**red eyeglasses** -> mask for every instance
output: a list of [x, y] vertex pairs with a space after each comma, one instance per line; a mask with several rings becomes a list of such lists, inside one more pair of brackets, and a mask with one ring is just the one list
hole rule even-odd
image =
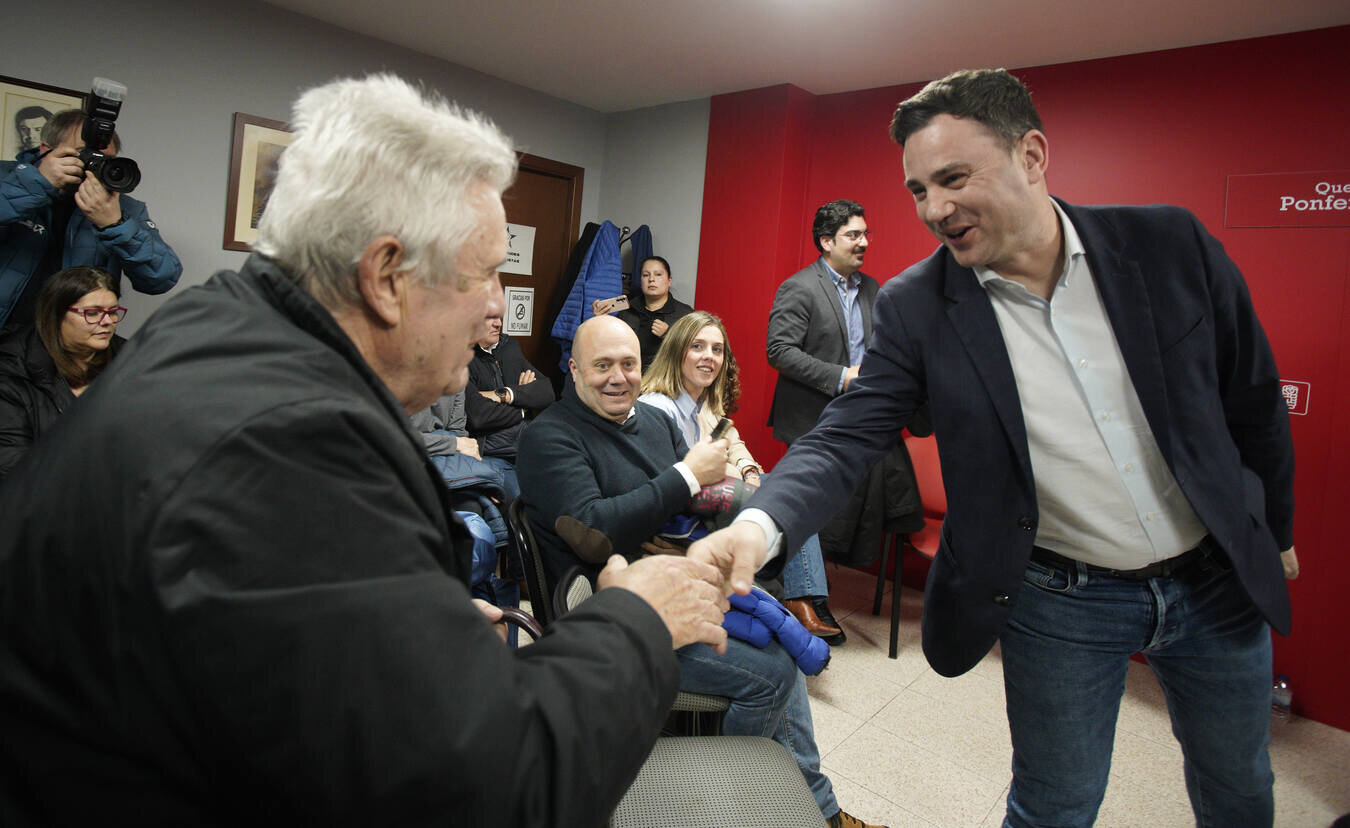
[[127, 308], [120, 306], [108, 308], [93, 307], [89, 308], [82, 308], [71, 306], [66, 310], [82, 315], [89, 325], [99, 325], [105, 317], [111, 317], [114, 324], [119, 322], [126, 316]]

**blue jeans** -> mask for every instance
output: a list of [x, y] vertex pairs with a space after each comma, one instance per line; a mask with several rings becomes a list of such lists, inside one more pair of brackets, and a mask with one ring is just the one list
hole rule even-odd
[[[486, 600], [499, 606], [519, 607], [519, 587], [516, 583], [498, 578], [496, 574], [498, 555], [495, 536], [482, 516], [471, 512], [458, 511], [457, 515], [464, 521], [473, 538], [471, 578], [471, 597]], [[514, 648], [518, 642], [518, 629], [511, 625], [508, 629], [508, 644]]]
[[1268, 626], [1242, 589], [1226, 558], [1218, 550], [1172, 575], [1138, 582], [1088, 570], [1081, 562], [1068, 567], [1030, 561], [1010, 620], [1001, 636], [1008, 718], [1014, 751], [1013, 774], [1004, 826], [1087, 826], [1093, 824], [1107, 784], [1115, 727], [1130, 654], [1143, 651], [1165, 694], [1174, 734], [1182, 748], [1187, 789], [1198, 826], [1271, 826], [1273, 819], [1272, 774], [1267, 753], [1271, 696], [1271, 644]]
[[829, 779], [820, 772], [819, 760], [805, 680], [791, 656], [775, 641], [762, 650], [737, 639], [728, 639], [727, 653], [720, 656], [705, 644], [691, 644], [677, 651], [681, 669], [681, 691], [726, 697], [731, 701], [721, 727], [725, 734], [770, 737], [786, 747], [796, 760], [823, 814], [828, 818], [839, 811]]
[[803, 544], [798, 552], [785, 563], [781, 575], [785, 598], [792, 599], [806, 597], [828, 597], [828, 590], [826, 574], [821, 547], [817, 535], [811, 535]]

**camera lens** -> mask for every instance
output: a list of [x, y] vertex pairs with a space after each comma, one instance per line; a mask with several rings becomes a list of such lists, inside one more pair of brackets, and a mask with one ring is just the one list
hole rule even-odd
[[138, 185], [141, 175], [137, 164], [132, 159], [112, 157], [114, 158], [104, 158], [98, 169], [97, 174], [100, 180], [108, 190], [116, 192], [130, 192]]

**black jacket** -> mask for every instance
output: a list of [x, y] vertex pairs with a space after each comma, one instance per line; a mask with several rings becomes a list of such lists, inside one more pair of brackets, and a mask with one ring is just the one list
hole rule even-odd
[[[45, 348], [33, 326], [29, 325], [0, 334], [0, 479], [4, 479], [32, 445], [76, 399]], [[126, 340], [115, 335], [109, 346], [114, 357]]]
[[660, 319], [670, 326], [692, 311], [692, 307], [675, 299], [672, 295], [668, 295], [666, 303], [659, 309], [647, 310], [641, 293], [631, 297], [631, 307], [614, 315], [630, 326], [638, 336], [640, 347], [642, 368], [644, 372], [650, 365], [664, 340], [664, 336], [656, 336], [651, 330], [653, 321]]
[[[465, 397], [468, 435], [480, 441], [480, 454], [515, 461], [517, 442], [528, 416], [544, 409], [554, 402], [553, 387], [549, 378], [534, 368], [525, 358], [517, 341], [503, 332], [497, 346], [491, 353], [475, 345], [474, 357], [469, 366], [469, 379]], [[502, 403], [486, 399], [479, 392], [509, 389], [512, 394], [512, 403]], [[536, 375], [535, 381], [524, 384], [519, 383], [520, 374], [528, 370]]]
[[254, 255], [239, 274], [223, 273], [167, 302], [0, 491], [0, 819], [3, 825], [106, 823], [174, 824], [601, 825], [653, 744], [678, 686], [678, 668], [669, 636], [656, 613], [627, 590], [607, 589], [553, 625], [546, 639], [517, 651], [507, 649], [468, 598], [470, 535], [447, 508], [447, 492], [402, 409], [327, 312], [264, 258]]

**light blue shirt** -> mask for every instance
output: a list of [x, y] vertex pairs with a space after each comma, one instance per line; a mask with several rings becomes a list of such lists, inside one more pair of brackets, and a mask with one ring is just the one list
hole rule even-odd
[[[860, 277], [855, 273], [846, 277], [834, 270], [822, 256], [821, 262], [830, 275], [838, 294], [843, 310], [848, 333], [849, 366], [860, 365], [866, 348], [864, 327], [859, 300]], [[847, 366], [841, 372], [836, 394], [842, 392], [847, 371]]]
[[1088, 563], [1121, 570], [1140, 568], [1192, 549], [1207, 533], [1167, 467], [1151, 431], [1104, 308], [1080, 238], [1060, 206], [1052, 201], [1063, 233], [1065, 265], [1048, 301], [985, 267], [973, 271], [991, 301], [1013, 369], [1026, 428], [1038, 504], [1037, 545]]
[[687, 391], [682, 391], [678, 398], [673, 399], [666, 395], [654, 392], [643, 394], [638, 398], [639, 402], [646, 403], [660, 410], [672, 418], [680, 429], [688, 447], [693, 447], [700, 438], [697, 416], [703, 403], [692, 399]]

